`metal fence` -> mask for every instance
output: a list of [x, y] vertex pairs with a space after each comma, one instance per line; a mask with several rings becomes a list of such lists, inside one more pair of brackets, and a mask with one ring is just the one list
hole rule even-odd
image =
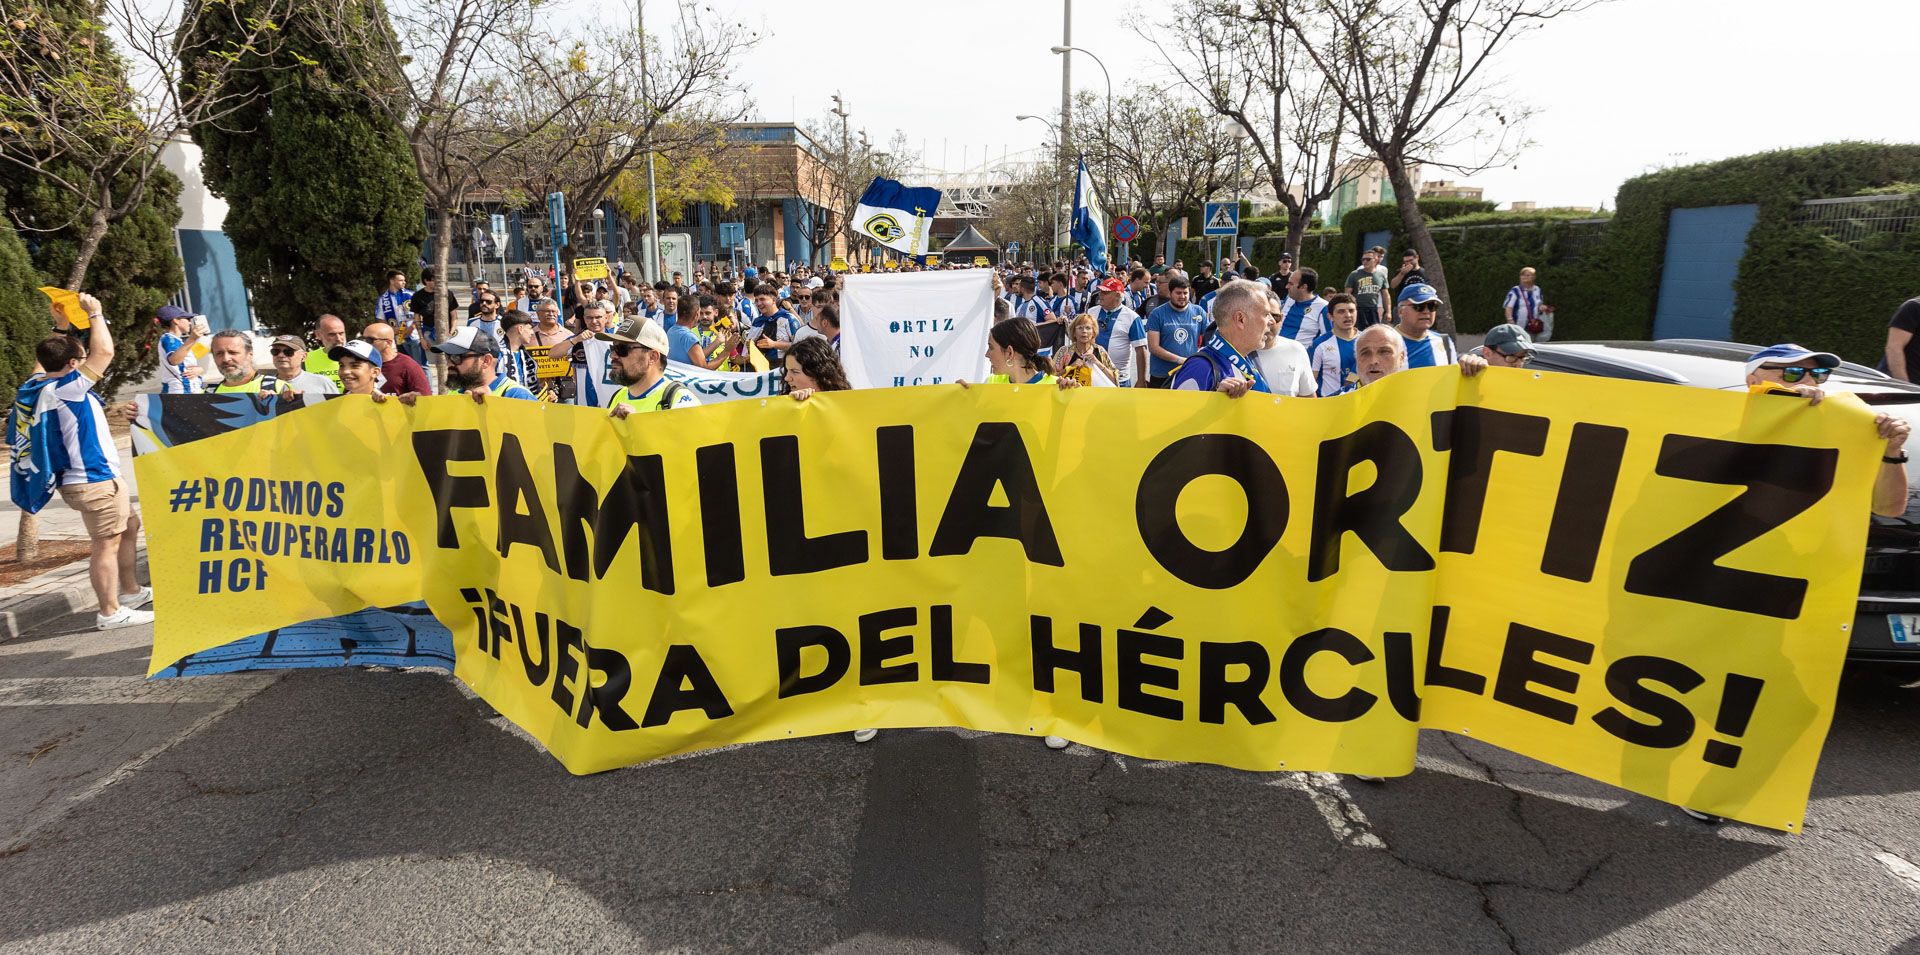
[[1811, 229], [1834, 240], [1862, 250], [1897, 248], [1907, 236], [1920, 232], [1920, 193], [1891, 194], [1807, 200], [1794, 212], [1794, 225]]

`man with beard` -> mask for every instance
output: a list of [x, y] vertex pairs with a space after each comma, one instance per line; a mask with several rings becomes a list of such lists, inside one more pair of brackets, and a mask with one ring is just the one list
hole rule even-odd
[[432, 349], [446, 357], [445, 393], [464, 392], [480, 404], [490, 395], [506, 398], [534, 400], [533, 393], [508, 377], [497, 373], [499, 346], [492, 336], [470, 325], [457, 330], [445, 341]]
[[223, 380], [210, 391], [216, 394], [247, 393], [280, 393], [292, 390], [288, 382], [276, 376], [257, 374], [253, 362], [251, 340], [247, 333], [234, 329], [225, 329], [213, 334], [209, 351]]
[[699, 400], [689, 389], [664, 377], [667, 355], [671, 347], [665, 333], [658, 324], [647, 319], [632, 318], [621, 321], [611, 329], [597, 334], [596, 338], [610, 345], [612, 379], [623, 387], [615, 391], [608, 404], [611, 417], [622, 418], [634, 414], [697, 406]]

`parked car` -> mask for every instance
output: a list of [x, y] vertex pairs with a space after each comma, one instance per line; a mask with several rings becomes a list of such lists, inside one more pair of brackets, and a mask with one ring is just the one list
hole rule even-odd
[[[1920, 461], [1909, 467], [1908, 511], [1900, 518], [1871, 517], [1861, 588], [1848, 651], [1848, 660], [1920, 664]], [[1734, 391], [1745, 391], [1745, 361], [1762, 346], [1689, 339], [1544, 343], [1535, 346], [1534, 369]], [[1822, 387], [1829, 392], [1849, 392], [1878, 409], [1904, 418], [1920, 435], [1920, 385], [1898, 381], [1874, 369], [1844, 362]]]

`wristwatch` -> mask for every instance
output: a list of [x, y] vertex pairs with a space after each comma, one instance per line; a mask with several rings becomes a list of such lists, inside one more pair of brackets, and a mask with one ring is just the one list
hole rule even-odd
[[1882, 456], [1883, 463], [1892, 464], [1903, 464], [1907, 463], [1909, 459], [1907, 453], [1903, 450], [1898, 457], [1886, 456]]

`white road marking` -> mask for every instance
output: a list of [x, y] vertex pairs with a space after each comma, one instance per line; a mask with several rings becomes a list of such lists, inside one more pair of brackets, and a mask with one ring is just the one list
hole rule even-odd
[[1887, 868], [1895, 878], [1905, 883], [1910, 888], [1920, 893], [1920, 867], [1892, 853], [1883, 851], [1875, 854], [1874, 858]]
[[1269, 784], [1299, 789], [1306, 794], [1325, 820], [1336, 841], [1345, 846], [1372, 849], [1385, 849], [1386, 845], [1372, 830], [1366, 815], [1353, 800], [1337, 773], [1281, 773]]
[[132, 676], [61, 677], [0, 679], [0, 706], [49, 706], [151, 704], [217, 704], [248, 697], [273, 681], [274, 677], [262, 674], [235, 674], [226, 676], [156, 679]]

